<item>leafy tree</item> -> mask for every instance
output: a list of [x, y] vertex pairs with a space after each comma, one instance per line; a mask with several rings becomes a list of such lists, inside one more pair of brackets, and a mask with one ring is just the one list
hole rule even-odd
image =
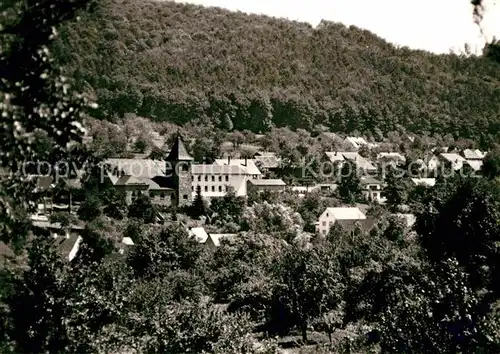
[[347, 160], [343, 165], [341, 169], [341, 174], [340, 179], [337, 190], [340, 197], [345, 203], [351, 204], [355, 202], [361, 198], [362, 191], [360, 183], [360, 179], [357, 168], [354, 162]]
[[236, 195], [234, 191], [230, 191], [221, 198], [213, 199], [211, 202], [210, 208], [212, 212], [212, 222], [221, 225], [234, 222], [239, 223], [245, 209], [245, 199]]
[[145, 152], [148, 146], [147, 142], [144, 139], [140, 138], [135, 141], [133, 149], [134, 149], [134, 152], [138, 153], [142, 153], [141, 154]]
[[72, 225], [76, 222], [76, 219], [74, 215], [67, 212], [57, 212], [50, 215], [49, 219], [51, 223], [58, 223], [60, 226], [61, 230], [65, 233], [69, 230]]
[[29, 269], [16, 276], [13, 280], [15, 289], [11, 296], [5, 300], [10, 310], [11, 326], [7, 330], [9, 339], [13, 346], [13, 352], [58, 352], [64, 350], [68, 343], [64, 326], [64, 321], [68, 294], [64, 284], [65, 271], [67, 266], [51, 244], [49, 239], [37, 241], [29, 250]]
[[315, 317], [325, 314], [330, 310], [334, 310], [341, 300], [343, 292], [340, 273], [333, 259], [328, 256], [327, 252], [317, 248], [311, 248], [305, 245], [297, 244], [286, 250], [282, 257], [276, 265], [275, 274], [276, 283], [273, 296], [278, 301], [278, 305], [284, 307], [290, 316], [290, 324], [295, 324], [300, 328], [303, 342], [307, 344], [307, 327]]
[[387, 199], [387, 203], [392, 212], [398, 211], [399, 206], [405, 202], [407, 197], [406, 193], [407, 189], [405, 182], [402, 177], [395, 168], [390, 168], [386, 176], [385, 181], [384, 194]]
[[201, 248], [200, 244], [192, 238], [190, 238], [185, 230], [171, 226], [159, 232], [152, 232], [138, 240], [128, 258], [128, 262], [135, 271], [137, 275], [147, 277], [154, 277], [164, 275], [171, 271], [178, 270], [190, 270], [200, 256]]
[[146, 195], [141, 194], [135, 199], [129, 207], [128, 213], [128, 217], [133, 218], [142, 219], [146, 223], [151, 223], [155, 222], [156, 218], [156, 208], [151, 202], [150, 198]]
[[483, 164], [481, 167], [481, 172], [483, 176], [489, 179], [493, 179], [500, 176], [500, 151], [496, 149], [487, 154], [483, 160]]
[[[11, 0], [0, 4], [1, 41], [0, 67], [2, 67], [2, 79], [0, 85], [0, 98], [3, 124], [0, 129], [0, 134], [3, 138], [0, 147], [1, 168], [12, 172], [9, 178], [2, 177], [0, 193], [0, 218], [3, 225], [1, 239], [8, 240], [12, 235], [21, 240], [25, 235], [21, 232], [26, 229], [13, 218], [19, 214], [18, 209], [28, 210], [33, 207], [31, 194], [32, 186], [25, 183], [19, 184], [22, 174], [22, 164], [27, 161], [46, 161], [47, 151], [38, 150], [40, 140], [32, 137], [40, 132], [47, 138], [45, 142], [52, 144], [50, 161], [59, 161], [68, 158], [68, 148], [71, 142], [79, 141], [82, 133], [81, 118], [81, 109], [89, 104], [83, 96], [74, 95], [70, 89], [68, 81], [55, 66], [48, 46], [55, 37], [55, 29], [60, 23], [72, 18], [77, 10], [84, 7], [89, 1], [71, 1], [63, 7], [58, 7], [58, 2], [30, 3]], [[77, 158], [76, 150], [71, 154]]]
[[80, 219], [86, 221], [92, 221], [99, 217], [102, 213], [102, 208], [101, 201], [97, 197], [92, 195], [88, 195], [84, 202], [80, 206], [77, 212]]
[[107, 216], [119, 220], [121, 220], [126, 215], [127, 209], [125, 194], [120, 192], [114, 188], [107, 188], [103, 194], [101, 194], [102, 200], [103, 206], [104, 204], [103, 213]]
[[304, 223], [299, 213], [296, 212], [291, 208], [281, 204], [271, 204], [267, 202], [264, 202], [259, 204], [255, 204], [251, 207], [247, 207], [243, 214], [240, 222], [242, 229], [246, 231], [249, 230], [255, 232], [269, 233], [283, 236], [284, 238], [289, 240], [294, 238], [302, 232]]

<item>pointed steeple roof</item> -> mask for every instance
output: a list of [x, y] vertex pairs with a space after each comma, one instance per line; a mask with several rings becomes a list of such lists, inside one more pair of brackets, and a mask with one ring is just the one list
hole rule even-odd
[[169, 154], [167, 158], [167, 161], [192, 161], [193, 159], [186, 150], [182, 137], [178, 134], [173, 144]]

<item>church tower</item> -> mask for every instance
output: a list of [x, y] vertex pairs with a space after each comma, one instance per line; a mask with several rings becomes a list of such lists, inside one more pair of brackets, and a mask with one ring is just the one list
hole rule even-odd
[[192, 201], [192, 181], [191, 166], [193, 159], [187, 151], [181, 136], [177, 135], [169, 154], [166, 159], [166, 174], [170, 181], [169, 185], [175, 190], [172, 200], [172, 205], [180, 207], [190, 205]]

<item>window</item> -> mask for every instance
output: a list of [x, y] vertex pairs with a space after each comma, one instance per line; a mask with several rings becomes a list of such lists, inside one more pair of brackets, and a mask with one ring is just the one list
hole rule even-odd
[[208, 190], [208, 186], [205, 186], [204, 189], [206, 193]]
[[212, 180], [214, 183], [215, 179], [215, 176], [212, 176]]
[[222, 186], [219, 186], [219, 192], [222, 192]]
[[186, 200], [188, 199], [188, 195], [184, 194], [186, 195], [183, 195], [183, 199]]
[[329, 217], [329, 215], [330, 214], [326, 213], [326, 217]]
[[161, 200], [165, 199], [165, 193], [163, 192], [161, 192], [160, 197]]
[[198, 176], [198, 181], [201, 181], [201, 176]]
[[333, 221], [329, 221], [329, 226], [330, 228], [333, 224]]
[[212, 186], [212, 192], [216, 191], [215, 190], [215, 186]]
[[225, 177], [226, 182], [227, 181], [229, 181], [229, 177], [227, 174]]
[[222, 180], [222, 176], [218, 176], [220, 177], [218, 179], [220, 183]]
[[326, 226], [326, 221], [323, 221], [322, 224], [322, 226]]
[[326, 230], [322, 230], [322, 232], [325, 236], [326, 233]]
[[205, 181], [208, 181], [208, 176], [205, 176]]
[[149, 197], [152, 198], [154, 197], [154, 192], [152, 191], [149, 192]]
[[192, 175], [191, 180], [194, 181], [194, 176], [193, 177]]
[[192, 191], [194, 191], [194, 186], [192, 186]]

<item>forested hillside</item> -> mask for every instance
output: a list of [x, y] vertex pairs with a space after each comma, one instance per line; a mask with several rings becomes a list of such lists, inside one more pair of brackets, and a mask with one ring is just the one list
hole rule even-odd
[[261, 16], [230, 12], [226, 10], [165, 2], [104, 0], [93, 14], [83, 14], [80, 22], [71, 24], [61, 29], [61, 36], [54, 49], [56, 55], [84, 89], [95, 91], [101, 108], [99, 112], [101, 118], [110, 119], [128, 112], [161, 121], [169, 121], [179, 124], [201, 118], [223, 128], [265, 132], [271, 125], [307, 129], [319, 123], [335, 131], [346, 132], [359, 131], [384, 132], [404, 129], [415, 132], [437, 132], [478, 139], [487, 131], [492, 139], [500, 136], [500, 65], [487, 59], [452, 55], [437, 55], [396, 47], [366, 30], [325, 22], [314, 28], [307, 24]]

